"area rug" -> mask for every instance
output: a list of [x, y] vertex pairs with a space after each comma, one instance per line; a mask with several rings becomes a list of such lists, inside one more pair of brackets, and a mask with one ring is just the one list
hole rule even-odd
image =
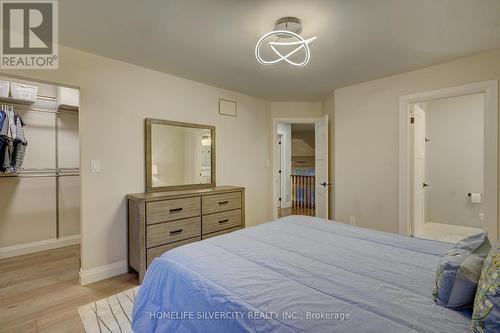
[[131, 328], [132, 312], [134, 304], [135, 298], [140, 287], [138, 286], [109, 297], [80, 307], [78, 309], [79, 314], [85, 328], [86, 333], [112, 333], [119, 332], [124, 333], [129, 332], [133, 332]]

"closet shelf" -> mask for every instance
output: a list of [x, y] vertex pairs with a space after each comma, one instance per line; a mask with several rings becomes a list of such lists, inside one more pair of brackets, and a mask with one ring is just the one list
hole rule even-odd
[[25, 100], [17, 99], [10, 97], [0, 97], [0, 102], [5, 103], [21, 105], [31, 105], [35, 103], [35, 101], [31, 101]]
[[25, 169], [18, 173], [6, 174], [0, 174], [0, 178], [35, 178], [52, 177], [56, 177], [79, 176], [80, 172], [79, 168], [61, 168], [57, 169], [51, 168], [41, 168], [37, 169], [33, 168], [34, 169]]

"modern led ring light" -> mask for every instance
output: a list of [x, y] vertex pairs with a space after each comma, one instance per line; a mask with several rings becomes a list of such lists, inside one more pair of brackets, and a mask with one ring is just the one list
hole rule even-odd
[[[275, 22], [274, 30], [263, 35], [256, 44], [255, 51], [255, 56], [260, 63], [265, 65], [274, 64], [284, 61], [295, 66], [304, 66], [310, 61], [310, 51], [309, 44], [314, 41], [317, 37], [313, 37], [306, 39], [300, 36], [302, 29], [302, 23], [298, 18], [292, 17], [284, 17]], [[261, 54], [261, 49], [264, 45], [268, 45], [273, 50], [277, 57], [274, 59], [264, 59]], [[302, 50], [303, 48], [304, 58], [300, 63], [290, 59], [291, 56]], [[286, 54], [284, 54], [277, 48], [281, 46], [298, 46]], [[292, 41], [279, 41], [282, 39], [292, 39]], [[273, 41], [267, 41], [273, 37], [277, 38]]]

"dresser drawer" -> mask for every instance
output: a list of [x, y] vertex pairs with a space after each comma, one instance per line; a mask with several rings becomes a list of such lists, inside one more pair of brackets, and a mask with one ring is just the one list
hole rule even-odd
[[232, 228], [223, 230], [216, 232], [211, 233], [202, 235], [202, 239], [206, 239], [217, 236], [233, 232], [233, 231], [240, 230], [241, 228], [241, 226], [240, 226]]
[[181, 241], [149, 249], [147, 249], [147, 265], [148, 267], [153, 260], [153, 259], [157, 257], [162, 255], [164, 253], [177, 247], [201, 240], [201, 237], [197, 237], [191, 238]]
[[214, 232], [242, 225], [241, 216], [241, 209], [236, 210], [230, 211], [212, 214], [210, 215], [204, 215], [202, 218], [202, 230], [203, 234], [211, 233]]
[[201, 235], [201, 219], [199, 216], [192, 218], [169, 222], [165, 222], [147, 226], [146, 239], [146, 247], [148, 248], [174, 242]]
[[241, 192], [236, 192], [228, 193], [213, 195], [207, 195], [202, 197], [202, 206], [203, 214], [209, 214], [224, 211], [232, 210], [241, 208]]
[[199, 216], [201, 212], [200, 201], [200, 197], [189, 197], [191, 198], [186, 198], [149, 202], [146, 203], [146, 224], [152, 224], [176, 220], [190, 217]]

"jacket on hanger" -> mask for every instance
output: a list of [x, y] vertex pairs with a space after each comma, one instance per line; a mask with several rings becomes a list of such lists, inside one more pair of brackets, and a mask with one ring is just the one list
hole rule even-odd
[[0, 113], [0, 172], [9, 173], [19, 172], [21, 170], [27, 144], [27, 141], [25, 137], [23, 128], [24, 122], [20, 116], [15, 113], [14, 109], [11, 106], [6, 108], [3, 107]]

